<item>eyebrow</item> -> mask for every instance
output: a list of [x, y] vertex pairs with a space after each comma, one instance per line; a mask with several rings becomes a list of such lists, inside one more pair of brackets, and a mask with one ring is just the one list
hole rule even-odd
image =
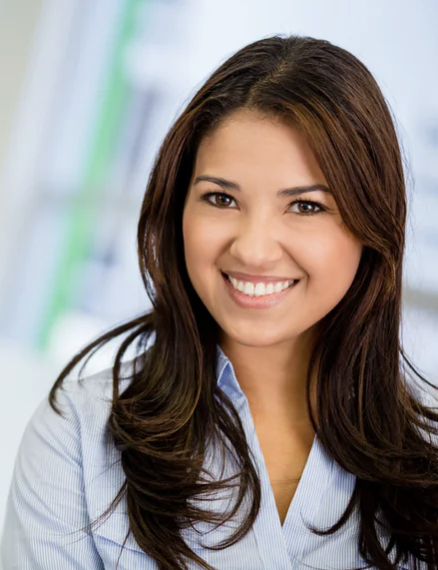
[[[322, 184], [314, 184], [316, 185], [302, 186], [298, 186], [284, 189], [277, 191], [277, 196], [285, 196], [289, 197], [308, 192], [317, 191], [322, 191], [331, 194], [330, 188]], [[240, 191], [241, 187], [236, 183], [220, 177], [215, 177], [207, 175], [200, 175], [194, 180], [193, 185], [194, 186], [200, 182], [203, 181], [211, 182], [220, 186], [224, 189]]]

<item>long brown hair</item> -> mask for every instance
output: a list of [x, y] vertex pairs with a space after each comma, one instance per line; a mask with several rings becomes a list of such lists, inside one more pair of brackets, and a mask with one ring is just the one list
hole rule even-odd
[[[74, 367], [116, 336], [129, 333], [121, 344], [113, 365], [113, 396], [108, 430], [120, 454], [126, 481], [104, 515], [108, 516], [122, 498], [126, 498], [130, 527], [138, 546], [156, 560], [160, 569], [184, 570], [188, 559], [212, 570], [184, 541], [181, 531], [195, 521], [226, 522], [216, 513], [196, 507], [192, 500], [228, 485], [230, 480], [208, 481], [202, 477], [206, 446], [215, 438], [234, 451], [239, 470], [237, 501], [227, 520], [235, 514], [246, 495], [252, 496], [246, 519], [231, 538], [217, 546], [222, 549], [240, 540], [250, 529], [260, 508], [261, 486], [234, 403], [216, 385], [215, 370], [218, 327], [192, 287], [183, 259], [182, 212], [197, 149], [202, 138], [235, 110], [247, 108], [283, 119], [303, 130], [335, 198], [346, 227], [365, 247], [354, 282], [340, 303], [323, 319], [310, 361], [306, 388], [317, 362], [317, 426], [313, 417], [307, 389], [307, 404], [313, 426], [325, 449], [344, 470], [356, 475], [356, 485], [345, 513], [330, 530], [311, 529], [318, 534], [332, 534], [345, 524], [356, 506], [360, 513], [358, 552], [369, 563], [381, 569], [395, 568], [376, 535], [376, 521], [382, 524], [391, 535], [390, 548], [396, 548], [396, 564], [410, 555], [436, 569], [438, 558], [438, 448], [420, 433], [437, 434], [431, 425], [438, 417], [421, 399], [407, 379], [414, 375], [433, 387], [410, 363], [401, 345], [402, 274], [407, 203], [404, 162], [390, 109], [370, 71], [353, 54], [324, 40], [297, 36], [274, 36], [251, 43], [230, 57], [205, 82], [170, 129], [160, 149], [149, 178], [138, 225], [138, 254], [144, 285], [153, 305], [150, 311], [100, 337], [74, 357], [58, 377], [48, 397], [56, 412], [56, 391]], [[137, 354], [129, 387], [119, 395], [119, 382], [123, 355], [132, 344]], [[150, 348], [145, 346], [153, 333], [156, 339]]]

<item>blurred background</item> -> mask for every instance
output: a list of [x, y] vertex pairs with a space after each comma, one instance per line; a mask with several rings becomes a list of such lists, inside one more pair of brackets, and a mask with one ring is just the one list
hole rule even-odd
[[[2, 435], [0, 485], [0, 532], [17, 447], [27, 421], [71, 356], [99, 334], [151, 307], [137, 267], [136, 228], [141, 201], [152, 162], [166, 131], [207, 76], [232, 53], [249, 42], [278, 33], [308, 35], [332, 41], [358, 56], [375, 76], [394, 112], [407, 163], [409, 214], [405, 271], [403, 338], [406, 351], [426, 377], [438, 384], [438, 40], [438, 3], [434, 0], [355, 0], [100, 0], [0, 0], [0, 431]], [[110, 347], [92, 360], [87, 370], [91, 372], [108, 367], [115, 347]]]

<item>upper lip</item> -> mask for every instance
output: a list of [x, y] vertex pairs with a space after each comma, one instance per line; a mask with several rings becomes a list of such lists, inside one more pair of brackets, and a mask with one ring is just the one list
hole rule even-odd
[[299, 280], [294, 278], [288, 277], [254, 275], [236, 272], [224, 271], [223, 273], [241, 281], [246, 281], [255, 283], [264, 282], [264, 283], [271, 282], [284, 282], [293, 280], [295, 281]]

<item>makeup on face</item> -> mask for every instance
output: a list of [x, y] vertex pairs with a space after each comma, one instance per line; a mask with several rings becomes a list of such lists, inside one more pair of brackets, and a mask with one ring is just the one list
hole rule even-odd
[[276, 342], [296, 338], [319, 322], [344, 296], [353, 280], [360, 260], [362, 247], [345, 229], [332, 192], [303, 134], [280, 122], [265, 120], [243, 111], [202, 141], [198, 149], [183, 214], [183, 231], [186, 266], [193, 286], [203, 303], [225, 334], [250, 345]]

